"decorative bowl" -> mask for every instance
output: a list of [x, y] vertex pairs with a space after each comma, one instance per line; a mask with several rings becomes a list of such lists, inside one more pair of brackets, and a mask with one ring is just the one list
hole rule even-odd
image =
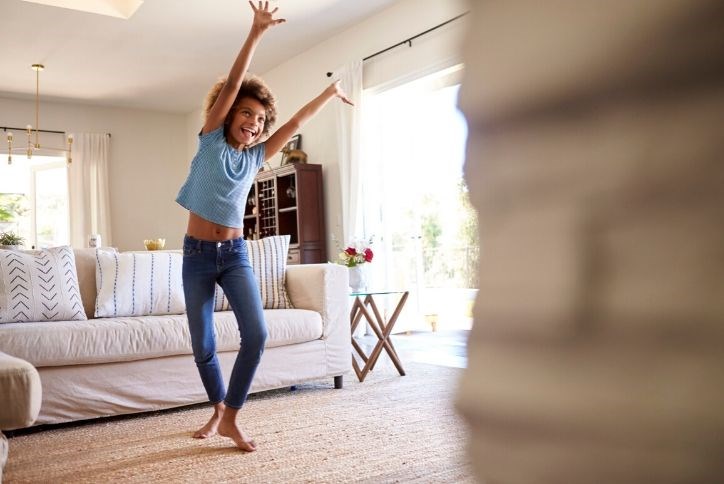
[[144, 240], [144, 244], [146, 249], [150, 251], [153, 250], [160, 250], [164, 248], [165, 244], [165, 239], [163, 238], [159, 238], [155, 239], [148, 239]]

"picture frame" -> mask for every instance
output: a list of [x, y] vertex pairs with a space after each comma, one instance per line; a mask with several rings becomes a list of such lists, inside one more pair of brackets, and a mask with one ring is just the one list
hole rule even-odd
[[296, 134], [287, 142], [282, 150], [282, 158], [280, 166], [285, 165], [288, 157], [291, 150], [300, 150], [301, 148], [302, 134]]

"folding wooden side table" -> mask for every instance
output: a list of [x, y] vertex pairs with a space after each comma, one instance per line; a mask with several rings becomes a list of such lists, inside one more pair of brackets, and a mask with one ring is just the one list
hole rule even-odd
[[[350, 313], [351, 329], [352, 335], [363, 318], [378, 338], [377, 342], [371, 353], [367, 356], [353, 335], [351, 345], [365, 364], [361, 369], [354, 355], [352, 355], [352, 364], [359, 381], [362, 382], [375, 365], [384, 348], [401, 376], [405, 376], [405, 372], [403, 368], [398, 355], [390, 338], [391, 332], [402, 309], [409, 295], [409, 291], [383, 291], [379, 292], [356, 292], [351, 294], [355, 299]], [[375, 302], [375, 296], [386, 296], [400, 294], [395, 310], [388, 321], [384, 320]]]

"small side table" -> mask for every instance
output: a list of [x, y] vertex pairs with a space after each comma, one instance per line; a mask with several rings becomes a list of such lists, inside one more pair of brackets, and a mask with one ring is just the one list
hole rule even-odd
[[[378, 341], [370, 354], [366, 355], [357, 341], [352, 336], [352, 346], [364, 363], [361, 369], [353, 352], [352, 359], [353, 368], [360, 382], [364, 381], [365, 377], [374, 367], [383, 349], [386, 351], [401, 376], [406, 374], [390, 338], [391, 332], [401, 311], [404, 306], [409, 295], [409, 291], [381, 291], [379, 292], [355, 292], [350, 295], [355, 298], [350, 314], [351, 328], [352, 335], [363, 317], [377, 337]], [[400, 295], [395, 309], [389, 320], [385, 321], [381, 315], [375, 302], [375, 296], [386, 296], [389, 295]]]

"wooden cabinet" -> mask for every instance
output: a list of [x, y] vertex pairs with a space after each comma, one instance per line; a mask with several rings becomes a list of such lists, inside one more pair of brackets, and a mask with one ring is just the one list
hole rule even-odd
[[263, 171], [258, 174], [250, 191], [246, 204], [244, 222], [244, 238], [249, 239], [256, 239], [274, 235], [290, 235], [289, 264], [321, 263], [326, 261], [326, 246], [322, 173], [322, 165], [312, 164], [293, 164], [267, 171]]

